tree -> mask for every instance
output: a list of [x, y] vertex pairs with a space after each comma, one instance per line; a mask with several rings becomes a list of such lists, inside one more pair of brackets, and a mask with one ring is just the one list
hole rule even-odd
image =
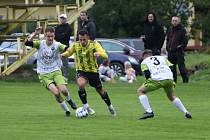
[[177, 14], [181, 16], [183, 22], [186, 26], [189, 14], [191, 14], [191, 10], [189, 6], [190, 1], [188, 0], [147, 0], [148, 1], [142, 0], [105, 0], [107, 1], [101, 0], [97, 0], [95, 5], [90, 11], [90, 15], [94, 18], [98, 28], [98, 36], [103, 37], [127, 37], [125, 36], [133, 37], [140, 36], [143, 26], [145, 18], [145, 15], [150, 11], [154, 11], [157, 15], [158, 18], [161, 23], [167, 27], [169, 27], [172, 15], [177, 15]]

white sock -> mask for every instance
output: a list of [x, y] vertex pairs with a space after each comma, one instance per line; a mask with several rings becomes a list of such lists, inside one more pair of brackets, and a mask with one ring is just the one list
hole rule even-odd
[[181, 112], [186, 113], [188, 112], [181, 101], [177, 96], [173, 101], [173, 103]]
[[82, 106], [86, 109], [90, 107], [89, 106], [88, 103], [87, 103]]
[[70, 111], [68, 107], [65, 102], [64, 100], [62, 103], [60, 103], [61, 108], [65, 111]]
[[109, 108], [113, 108], [113, 105], [111, 104], [107, 107]]
[[139, 97], [140, 103], [141, 103], [143, 107], [146, 112], [151, 113], [152, 111], [152, 110], [149, 103], [148, 99], [146, 95], [140, 95]]

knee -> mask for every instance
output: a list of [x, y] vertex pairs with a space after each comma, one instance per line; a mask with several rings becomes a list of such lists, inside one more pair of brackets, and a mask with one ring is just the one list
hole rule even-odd
[[141, 87], [137, 89], [137, 93], [138, 95], [142, 95], [145, 94], [145, 89], [142, 87]]
[[68, 89], [65, 87], [63, 88], [59, 88], [60, 92], [64, 94], [68, 93]]

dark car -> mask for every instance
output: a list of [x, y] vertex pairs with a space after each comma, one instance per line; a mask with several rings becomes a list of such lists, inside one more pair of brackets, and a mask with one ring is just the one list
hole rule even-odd
[[139, 50], [143, 51], [144, 49], [144, 43], [142, 39], [140, 38], [118, 38], [115, 40], [118, 40], [123, 43], [127, 44], [128, 46], [132, 46], [130, 47], [137, 49], [135, 50]]
[[135, 50], [137, 49], [133, 48], [132, 47], [125, 44], [117, 40], [113, 39], [100, 38], [96, 38], [96, 42], [97, 40], [107, 52], [112, 53], [124, 54], [129, 55], [137, 59], [138, 62], [141, 62], [142, 60], [142, 52], [144, 51], [140, 50]]
[[[112, 68], [118, 76], [123, 75], [124, 75], [124, 62], [129, 61], [134, 69], [135, 69], [136, 73], [136, 74], [140, 74], [140, 66], [136, 59], [130, 56], [125, 55], [121, 54], [111, 53], [107, 52], [107, 53], [109, 57], [110, 64], [110, 68]], [[70, 57], [69, 60], [69, 64], [68, 62], [69, 67], [74, 67], [75, 63], [74, 61], [74, 57]], [[99, 66], [102, 62], [103, 64], [103, 60], [99, 58], [98, 61]]]

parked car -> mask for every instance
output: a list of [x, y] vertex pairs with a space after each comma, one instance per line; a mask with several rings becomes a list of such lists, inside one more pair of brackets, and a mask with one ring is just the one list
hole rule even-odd
[[[118, 76], [124, 75], [124, 62], [129, 61], [134, 69], [135, 69], [137, 75], [141, 73], [140, 70], [140, 66], [136, 59], [133, 57], [121, 54], [107, 52], [109, 58], [110, 64], [110, 68], [112, 68]], [[75, 67], [75, 64], [74, 57], [71, 56], [69, 59], [68, 66], [71, 67]], [[103, 60], [99, 58], [98, 60], [98, 64], [99, 66], [102, 62], [103, 64]]]
[[119, 41], [124, 43], [128, 45], [129, 46], [130, 46], [135, 49], [138, 50], [139, 50], [143, 51], [144, 49], [144, 43], [142, 39], [140, 38], [116, 38], [116, 40], [120, 40]]
[[137, 59], [138, 62], [141, 62], [142, 60], [142, 55], [143, 51], [141, 50], [136, 50], [136, 49], [129, 46], [119, 41], [114, 39], [98, 38], [95, 40], [98, 41], [107, 52], [115, 53], [126, 54], [126, 52], [128, 56], [129, 55]]

